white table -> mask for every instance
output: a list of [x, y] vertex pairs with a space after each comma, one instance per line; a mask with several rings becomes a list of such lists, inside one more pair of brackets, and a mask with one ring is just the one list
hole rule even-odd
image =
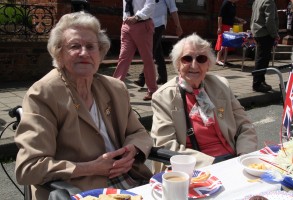
[[[264, 182], [248, 182], [248, 179], [254, 179], [259, 178], [250, 175], [245, 172], [239, 162], [237, 157], [229, 160], [212, 165], [202, 168], [197, 170], [204, 171], [209, 171], [212, 175], [217, 177], [221, 181], [223, 185], [222, 189], [215, 194], [210, 197], [204, 199], [213, 199], [234, 200], [238, 200], [250, 194], [257, 194], [263, 192], [279, 190], [281, 189], [281, 184], [271, 184]], [[145, 185], [128, 190], [134, 193], [142, 195], [144, 200], [153, 200], [151, 193], [151, 187], [149, 183]]]

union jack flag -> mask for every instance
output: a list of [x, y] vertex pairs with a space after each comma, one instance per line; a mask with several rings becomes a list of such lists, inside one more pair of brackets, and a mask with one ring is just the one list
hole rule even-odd
[[[277, 149], [276, 147], [278, 146], [275, 146], [275, 149], [269, 146], [265, 146], [265, 147], [259, 150], [259, 152], [263, 154], [267, 154], [275, 156], [277, 156], [278, 152], [280, 148], [280, 147], [279, 145]], [[276, 149], [278, 150], [275, 150]]]
[[[290, 73], [286, 88], [286, 95], [284, 104], [283, 117], [283, 125], [286, 129], [287, 136], [289, 139], [291, 135], [290, 130], [290, 126], [292, 121], [293, 109], [293, 76], [291, 71]], [[282, 134], [282, 130], [281, 133], [279, 134]]]

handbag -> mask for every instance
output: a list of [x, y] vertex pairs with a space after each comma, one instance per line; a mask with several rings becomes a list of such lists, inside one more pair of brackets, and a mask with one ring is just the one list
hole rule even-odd
[[185, 96], [186, 91], [181, 87], [179, 86], [180, 93], [183, 100], [184, 107], [184, 111], [186, 120], [187, 131], [186, 133], [187, 135], [190, 139], [192, 146], [193, 149], [196, 150], [200, 151], [200, 149], [198, 143], [196, 139], [194, 130], [191, 124], [190, 119], [188, 115], [187, 109], [186, 98], [186, 94]]

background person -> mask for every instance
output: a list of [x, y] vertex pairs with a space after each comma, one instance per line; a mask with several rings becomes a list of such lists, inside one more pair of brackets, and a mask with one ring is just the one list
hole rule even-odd
[[[202, 167], [220, 161], [251, 152], [257, 150], [257, 136], [254, 127], [250, 121], [244, 109], [236, 98], [231, 89], [227, 80], [223, 77], [207, 74], [210, 67], [214, 65], [215, 61], [215, 57], [210, 45], [207, 41], [194, 34], [180, 40], [173, 48], [170, 55], [175, 68], [178, 72], [178, 76], [175, 77], [162, 86], [154, 93], [152, 101], [153, 119], [151, 134], [154, 140], [154, 146], [159, 147], [163, 147], [170, 150], [194, 155], [197, 159], [196, 167]], [[164, 170], [164, 165], [155, 162], [154, 171], [157, 172]], [[188, 127], [187, 123], [188, 121], [195, 132], [188, 132], [192, 137], [187, 136]], [[196, 151], [192, 141], [197, 141], [197, 149]], [[195, 136], [194, 140], [191, 139]]]
[[121, 46], [120, 53], [117, 66], [113, 76], [114, 77], [124, 81], [134, 55], [137, 49], [143, 61], [144, 66], [143, 69], [148, 90], [146, 95], [142, 100], [148, 101], [152, 99], [152, 95], [157, 89], [155, 67], [153, 59], [153, 55], [152, 51], [153, 47], [153, 41], [154, 25], [152, 20], [153, 12], [155, 8], [155, 0], [123, 0], [123, 21], [121, 29]]
[[[255, 60], [255, 66], [254, 70], [258, 70], [263, 69], [268, 67], [271, 56], [271, 51], [273, 46], [278, 43], [279, 38], [278, 31], [279, 24], [277, 8], [274, 0], [258, 0], [253, 2], [252, 9], [252, 14], [251, 21], [250, 25], [253, 36], [256, 42], [256, 46], [257, 50]], [[252, 89], [257, 92], [267, 92], [273, 89], [272, 87], [266, 83], [265, 78], [265, 72], [261, 73], [257, 73], [253, 75]]]
[[[163, 49], [162, 44], [162, 35], [166, 28], [168, 16], [168, 9], [169, 11], [175, 24], [176, 34], [177, 36], [181, 36], [183, 33], [180, 23], [177, 11], [178, 10], [176, 6], [175, 0], [158, 0], [158, 2], [156, 3], [154, 15], [153, 19], [155, 27], [155, 32], [153, 38], [153, 53], [157, 66], [158, 77], [156, 81], [158, 85], [159, 84], [163, 84], [166, 83], [168, 78], [166, 66]], [[134, 81], [135, 84], [141, 87], [143, 87], [145, 83], [144, 73], [142, 72], [139, 76], [138, 80]]]
[[292, 32], [293, 28], [292, 26], [293, 16], [293, 0], [289, 0], [289, 2], [286, 10], [287, 20], [287, 27], [286, 27], [289, 34], [290, 35], [292, 35], [293, 31]]
[[216, 52], [217, 50], [217, 55], [216, 64], [219, 65], [223, 66], [222, 57], [224, 48], [222, 46], [223, 39], [222, 36], [223, 32], [228, 31], [231, 29], [229, 28], [233, 28], [234, 21], [236, 20], [240, 23], [245, 24], [246, 22], [245, 20], [238, 17], [236, 17], [236, 2], [240, 1], [238, 0], [224, 0], [221, 6], [218, 18], [218, 24], [217, 35], [218, 33], [217, 41], [215, 47]]
[[80, 12], [64, 15], [52, 30], [48, 42], [48, 50], [53, 59], [54, 69], [34, 84], [28, 91], [23, 100], [23, 115], [15, 136], [15, 141], [19, 149], [16, 161], [16, 177], [19, 184], [32, 186], [33, 199], [48, 199], [48, 192], [37, 185], [56, 180], [63, 180], [83, 190], [88, 190], [96, 188], [112, 187], [126, 189], [148, 182], [152, 174], [144, 162], [149, 153], [152, 146], [152, 139], [138, 120], [130, 105], [129, 94], [124, 83], [112, 77], [102, 75], [97, 73], [99, 66], [110, 47], [110, 42], [104, 31], [100, 29], [100, 23], [94, 16]]

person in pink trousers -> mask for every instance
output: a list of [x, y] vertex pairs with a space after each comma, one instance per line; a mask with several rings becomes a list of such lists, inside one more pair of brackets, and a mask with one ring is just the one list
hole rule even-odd
[[137, 48], [139, 52], [144, 64], [143, 70], [145, 75], [146, 84], [149, 90], [143, 100], [148, 101], [152, 99], [152, 95], [157, 89], [156, 77], [152, 51], [153, 47], [153, 42], [154, 24], [151, 18], [153, 14], [155, 7], [155, 0], [123, 0], [123, 21], [121, 29], [121, 47], [117, 67], [113, 75], [116, 78], [124, 81], [128, 71], [130, 65]]

